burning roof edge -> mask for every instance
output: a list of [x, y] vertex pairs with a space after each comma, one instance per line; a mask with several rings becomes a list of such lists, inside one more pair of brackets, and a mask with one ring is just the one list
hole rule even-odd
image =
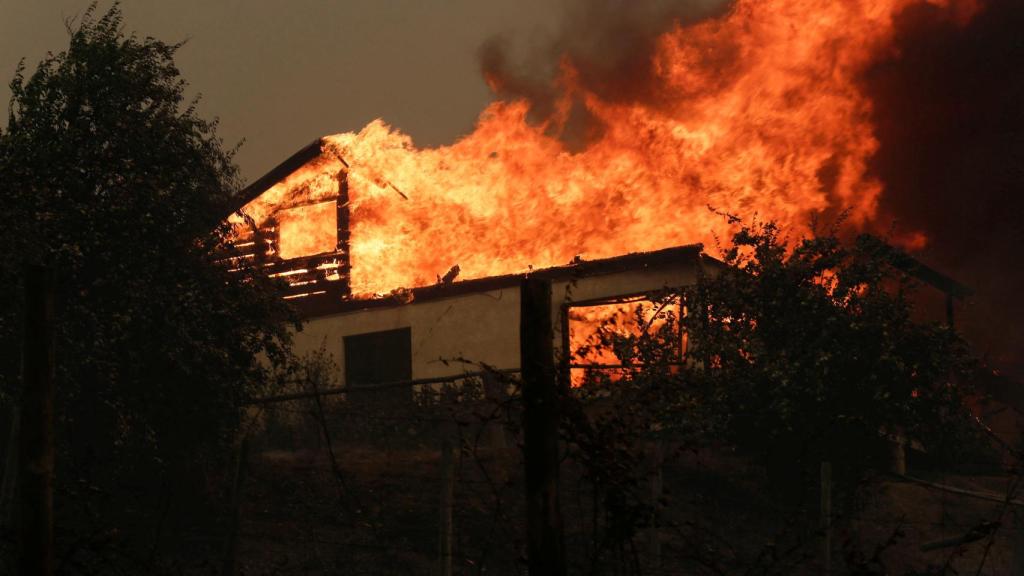
[[[244, 206], [306, 164], [320, 156], [323, 145], [323, 138], [316, 138], [256, 180], [241, 190], [231, 211], [236, 212]], [[894, 264], [899, 269], [951, 297], [962, 300], [974, 294], [973, 290], [965, 285], [925, 264], [912, 256], [890, 245], [885, 246], [897, 254]], [[652, 252], [632, 253], [621, 256], [535, 271], [533, 275], [563, 270], [574, 270], [585, 265], [592, 266], [607, 262], [617, 262], [659, 254], [668, 251], [690, 250], [710, 261], [721, 264], [721, 262], [704, 254], [702, 244], [692, 244]], [[523, 278], [526, 274], [511, 274], [464, 281], [448, 285], [435, 285], [411, 290], [415, 297], [418, 291], [434, 290], [444, 287], [467, 285], [467, 291], [473, 291], [473, 283], [485, 281], [499, 282], [503, 280], [509, 285]], [[390, 298], [351, 300], [347, 303], [387, 302]], [[485, 291], [491, 288], [480, 288]]]
[[293, 154], [278, 165], [240, 191], [230, 213], [236, 212], [266, 191], [306, 164], [320, 156], [323, 144], [323, 138], [317, 138]]
[[725, 264], [703, 253], [703, 244], [691, 244], [647, 252], [632, 253], [598, 260], [582, 260], [565, 265], [512, 274], [507, 274], [414, 288], [377, 298], [355, 298], [343, 300], [329, 293], [310, 296], [295, 302], [301, 316], [308, 319], [317, 317], [369, 309], [400, 306], [416, 302], [428, 301], [461, 295], [484, 292], [515, 286], [528, 276], [554, 280], [561, 280], [664, 267], [669, 265], [690, 262], [697, 265], [720, 266]]
[[[725, 266], [723, 262], [705, 253], [702, 244], [698, 243], [645, 252], [632, 253], [596, 260], [580, 260], [567, 265], [546, 268], [519, 273], [500, 275], [432, 285], [402, 290], [380, 297], [360, 297], [341, 299], [335, 294], [328, 293], [312, 295], [294, 303], [303, 318], [310, 318], [363, 310], [401, 306], [416, 302], [436, 300], [460, 295], [484, 292], [516, 286], [528, 276], [554, 280], [562, 280], [663, 267], [688, 261], [696, 265], [714, 268]], [[905, 254], [904, 258], [895, 264], [899, 269], [950, 296], [961, 299], [973, 294], [972, 290]]]

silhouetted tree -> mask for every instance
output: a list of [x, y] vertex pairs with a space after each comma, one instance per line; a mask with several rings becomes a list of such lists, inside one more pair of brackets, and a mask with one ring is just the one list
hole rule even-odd
[[[161, 533], [154, 526], [169, 509], [196, 513], [195, 521], [208, 517], [202, 504], [186, 510], [178, 505], [180, 495], [207, 493], [222, 450], [233, 442], [240, 423], [240, 401], [267, 384], [270, 370], [287, 359], [291, 313], [279, 298], [275, 284], [247, 268], [230, 273], [222, 261], [230, 250], [225, 219], [233, 208], [240, 182], [232, 153], [216, 134], [216, 123], [202, 119], [184, 96], [186, 85], [173, 61], [180, 46], [125, 33], [118, 5], [99, 17], [94, 3], [77, 24], [69, 24], [70, 46], [63, 52], [47, 55], [29, 78], [20, 66], [13, 79], [7, 129], [0, 133], [0, 245], [1, 340], [5, 352], [0, 363], [0, 400], [7, 403], [17, 400], [22, 268], [27, 261], [55, 268], [58, 280], [58, 512], [59, 544], [88, 549], [92, 542], [65, 531], [88, 526], [91, 534], [145, 540]], [[143, 548], [155, 551], [160, 543], [146, 541]]]
[[884, 440], [902, 434], [934, 452], [957, 446], [955, 435], [967, 433], [969, 414], [965, 405], [965, 375], [971, 364], [967, 346], [952, 328], [941, 321], [915, 319], [913, 295], [917, 287], [905, 270], [913, 266], [907, 257], [876, 237], [862, 235], [846, 245], [832, 233], [816, 235], [792, 243], [792, 249], [773, 223], [742, 225], [724, 254], [725, 268], [702, 277], [684, 296], [690, 313], [681, 320], [692, 347], [691, 358], [695, 363], [685, 376], [728, 439], [781, 465], [796, 468], [825, 460], [862, 466], [869, 464]]
[[[619, 368], [589, 370], [580, 387], [565, 395], [563, 433], [568, 449], [597, 493], [602, 522], [594, 536], [599, 554], [614, 558], [614, 549], [635, 549], [638, 533], [659, 515], [645, 479], [652, 473], [648, 450], [662, 437], [673, 450], [693, 448], [739, 452], [750, 462], [767, 465], [770, 477], [792, 504], [818, 497], [817, 471], [824, 460], [836, 468], [837, 508], [849, 509], [853, 488], [870, 468], [888, 468], [894, 440], [902, 438], [935, 456], [963, 455], [982, 444], [965, 401], [971, 392], [966, 379], [974, 365], [965, 342], [946, 323], [924, 321], [914, 309], [916, 283], [905, 272], [914, 262], [878, 238], [866, 235], [845, 243], [830, 232], [791, 242], [773, 223], [741, 224], [736, 231], [722, 255], [722, 264], [710, 263], [692, 286], [655, 293], [607, 320], [576, 354], [585, 358], [596, 350], [611, 351]], [[715, 518], [702, 518], [686, 536], [685, 555], [696, 573], [759, 570], [784, 572], [803, 558], [747, 557], [737, 553], [746, 545], [731, 538]], [[715, 498], [713, 487], [694, 498]]]

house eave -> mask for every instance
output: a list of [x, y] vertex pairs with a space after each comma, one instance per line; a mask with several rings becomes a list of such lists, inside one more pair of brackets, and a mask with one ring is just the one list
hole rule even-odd
[[691, 244], [647, 252], [631, 253], [614, 257], [589, 261], [583, 260], [566, 265], [535, 270], [522, 273], [509, 274], [438, 284], [398, 291], [390, 295], [378, 296], [354, 296], [345, 300], [329, 292], [307, 296], [294, 302], [301, 317], [306, 319], [370, 309], [404, 306], [412, 303], [436, 300], [477, 293], [482, 293], [517, 286], [528, 276], [537, 277], [556, 281], [633, 271], [653, 270], [688, 262], [694, 265], [707, 264], [715, 266], [721, 263], [704, 254], [702, 244]]
[[323, 138], [317, 138], [293, 154], [278, 165], [240, 191], [231, 209], [231, 213], [236, 212], [268, 190], [308, 163], [321, 155], [323, 143]]

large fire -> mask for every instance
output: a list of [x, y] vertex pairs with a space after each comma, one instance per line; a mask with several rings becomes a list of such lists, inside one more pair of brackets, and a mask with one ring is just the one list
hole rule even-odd
[[[462, 280], [567, 263], [577, 256], [597, 258], [700, 241], [708, 243], [727, 234], [727, 220], [707, 209], [774, 220], [797, 231], [805, 227], [814, 213], [847, 211], [851, 225], [871, 224], [883, 186], [867, 175], [867, 163], [878, 146], [870, 121], [871, 103], [859, 89], [858, 78], [875, 57], [892, 49], [894, 15], [917, 0], [738, 0], [724, 15], [685, 27], [677, 25], [658, 39], [653, 59], [658, 104], [608, 102], [585, 88], [572, 61], [564, 60], [557, 82], [562, 99], [555, 115], [541, 122], [529, 122], [526, 101], [496, 101], [483, 112], [474, 131], [450, 146], [419, 150], [408, 136], [377, 120], [359, 132], [325, 137], [321, 156], [242, 209], [259, 225], [285, 200], [303, 194], [302, 208], [291, 208], [279, 229], [282, 256], [316, 254], [331, 246], [337, 220], [315, 204], [338, 195], [338, 173], [347, 172], [351, 236], [349, 240], [350, 284], [354, 294], [386, 293], [396, 288], [430, 285], [456, 264]], [[581, 106], [604, 128], [580, 151], [569, 151], [559, 137], [574, 105]], [[958, 21], [966, 21], [974, 12], [974, 1], [931, 0]], [[908, 244], [925, 242], [921, 236], [907, 238]], [[498, 89], [502, 78], [487, 78]]]

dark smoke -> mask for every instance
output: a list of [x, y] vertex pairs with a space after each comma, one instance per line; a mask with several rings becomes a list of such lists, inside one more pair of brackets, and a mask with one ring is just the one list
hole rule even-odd
[[[511, 46], [505, 38], [493, 38], [480, 49], [480, 60], [483, 73], [500, 98], [527, 100], [531, 105], [531, 118], [538, 121], [548, 119], [554, 110], [562, 89], [554, 84], [560, 62], [565, 59], [572, 63], [584, 88], [607, 102], [635, 102], [653, 106], [661, 105], [665, 96], [654, 79], [653, 60], [657, 38], [678, 23], [684, 25], [723, 13], [731, 3], [726, 0], [569, 0], [565, 5], [564, 17], [557, 33], [540, 46], [531, 46], [528, 61], [518, 61], [511, 56]], [[577, 105], [561, 135], [572, 145], [595, 138], [601, 130], [582, 108]]]
[[964, 309], [959, 324], [977, 348], [996, 366], [1019, 373], [1024, 364], [1024, 211], [1024, 3], [1019, 0], [990, 0], [968, 25], [959, 25], [940, 9], [922, 2], [905, 10], [897, 17], [897, 54], [879, 61], [867, 74], [864, 85], [875, 104], [874, 119], [881, 145], [871, 168], [886, 186], [881, 203], [883, 219], [895, 220], [900, 230], [922, 230], [931, 240], [918, 257], [973, 288], [977, 292]]

